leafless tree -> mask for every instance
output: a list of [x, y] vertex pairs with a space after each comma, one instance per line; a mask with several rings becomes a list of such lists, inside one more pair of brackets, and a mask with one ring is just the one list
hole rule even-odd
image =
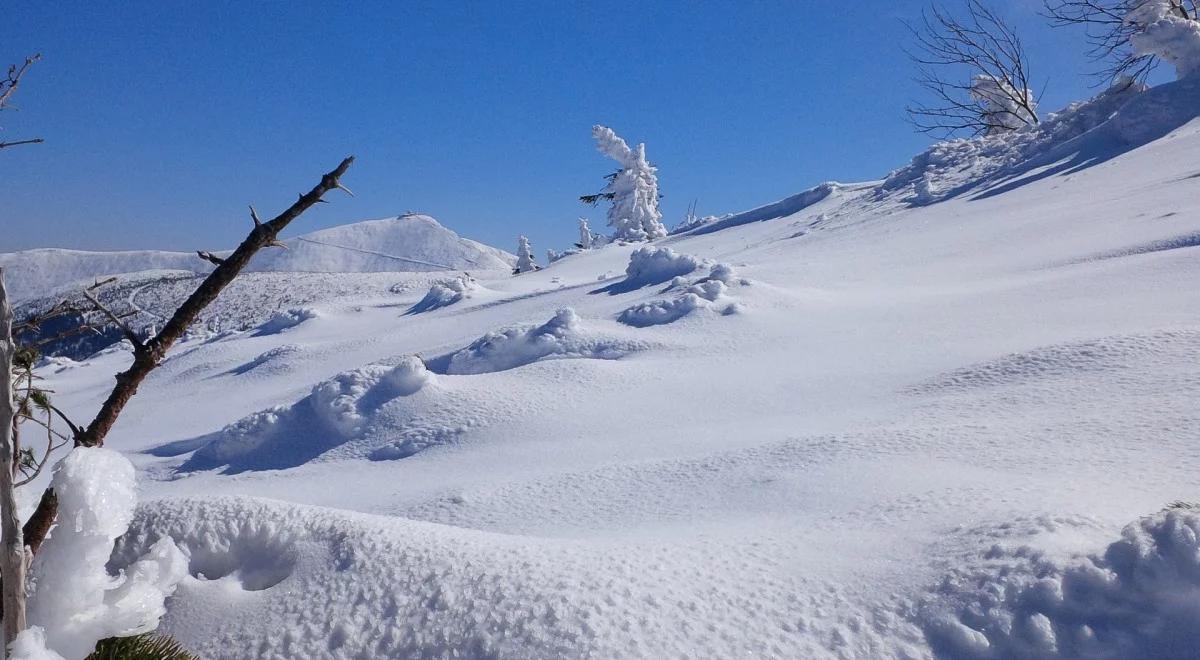
[[[40, 53], [29, 57], [20, 65], [10, 65], [5, 78], [0, 78], [0, 109], [5, 109], [16, 91], [24, 75], [31, 65], [40, 60]], [[41, 143], [44, 139], [38, 138], [10, 141], [0, 141], [0, 149], [19, 145]]]
[[[1045, 9], [1054, 26], [1059, 27], [1080, 25], [1085, 28], [1092, 59], [1105, 65], [1093, 74], [1103, 83], [1123, 79], [1141, 83], [1159, 62], [1153, 55], [1139, 55], [1131, 46], [1130, 39], [1144, 27], [1128, 20], [1130, 14], [1144, 4], [1162, 0], [1045, 0]], [[1168, 0], [1180, 17], [1193, 21], [1200, 20], [1200, 3], [1196, 0]]]
[[1005, 132], [1038, 123], [1037, 100], [1031, 90], [1030, 62], [1016, 30], [980, 0], [965, 0], [961, 18], [940, 6], [934, 5], [923, 10], [920, 23], [905, 23], [912, 33], [915, 45], [906, 52], [919, 69], [915, 80], [934, 99], [930, 103], [911, 103], [906, 109], [910, 120], [919, 131], [945, 137], [962, 133], [973, 135]]
[[[69, 443], [78, 446], [100, 446], [141, 383], [161, 362], [167, 353], [206, 308], [237, 277], [257, 252], [266, 247], [281, 246], [277, 235], [304, 212], [321, 201], [324, 194], [336, 188], [351, 193], [339, 181], [355, 159], [351, 155], [323, 177], [319, 183], [271, 221], [263, 222], [253, 207], [249, 207], [253, 228], [235, 251], [224, 259], [199, 250], [199, 257], [217, 266], [178, 308], [162, 328], [147, 339], [136, 334], [125, 321], [129, 314], [117, 313], [102, 303], [94, 292], [113, 279], [93, 284], [81, 291], [85, 306], [64, 300], [40, 315], [15, 323], [0, 269], [0, 536], [0, 603], [4, 626], [4, 650], [25, 626], [24, 589], [28, 557], [37, 552], [55, 521], [58, 503], [52, 487], [45, 489], [31, 518], [22, 526], [15, 507], [15, 488], [30, 483], [42, 470], [55, 450]], [[50, 402], [49, 393], [38, 387], [34, 367], [37, 345], [59, 339], [61, 335], [39, 338], [39, 326], [52, 318], [72, 314], [84, 320], [69, 332], [91, 331], [101, 324], [116, 326], [133, 347], [133, 365], [116, 377], [117, 383], [90, 424], [78, 426]], [[46, 432], [46, 447], [40, 452], [21, 448], [19, 428], [26, 423]], [[35, 338], [22, 346], [14, 340], [17, 330]], [[59, 430], [56, 420], [67, 426], [69, 435]]]

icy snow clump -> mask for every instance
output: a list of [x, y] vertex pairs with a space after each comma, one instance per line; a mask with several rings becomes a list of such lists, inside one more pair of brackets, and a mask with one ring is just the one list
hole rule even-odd
[[97, 641], [109, 637], [134, 635], [154, 630], [165, 612], [164, 601], [187, 574], [187, 559], [170, 538], [164, 537], [152, 544], [145, 555], [116, 577], [105, 570], [116, 539], [126, 532], [133, 517], [136, 501], [134, 466], [118, 452], [102, 448], [79, 447], [70, 452], [55, 468], [52, 484], [59, 501], [58, 523], [32, 563], [33, 590], [28, 603], [28, 622], [41, 630], [29, 632], [13, 646], [25, 658], [55, 658], [46, 648], [65, 658], [83, 658], [92, 651]]

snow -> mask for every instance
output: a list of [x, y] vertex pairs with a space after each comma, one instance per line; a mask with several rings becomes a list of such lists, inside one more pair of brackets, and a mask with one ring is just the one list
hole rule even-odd
[[1180, 79], [1190, 76], [1200, 71], [1200, 21], [1180, 16], [1180, 6], [1178, 0], [1129, 0], [1125, 24], [1134, 31], [1129, 38], [1136, 55], [1157, 56], [1174, 66]]
[[32, 567], [32, 588], [27, 611], [28, 623], [41, 629], [20, 642], [24, 653], [36, 658], [39, 642], [66, 658], [81, 658], [87, 655], [101, 638], [139, 634], [155, 629], [165, 612], [164, 601], [186, 573], [186, 559], [169, 537], [161, 536], [146, 547], [139, 559], [127, 565], [117, 577], [105, 570], [116, 539], [125, 533], [133, 516], [136, 503], [133, 465], [118, 452], [101, 448], [75, 448], [55, 466], [52, 484], [59, 501], [58, 521], [36, 557]]
[[257, 335], [267, 335], [278, 334], [299, 325], [304, 322], [318, 317], [319, 313], [310, 308], [292, 308], [287, 310], [274, 313], [269, 320], [258, 327]]
[[[109, 439], [137, 468], [142, 504], [109, 561], [110, 571], [134, 565], [158, 540], [171, 537], [187, 557], [187, 573], [167, 602], [161, 628], [204, 657], [633, 657], [972, 658], [1188, 657], [1197, 642], [1198, 510], [1170, 502], [1195, 500], [1200, 386], [1198, 304], [1200, 86], [1193, 77], [1151, 89], [1115, 88], [1015, 133], [938, 144], [881, 181], [828, 185], [651, 243], [599, 245], [515, 278], [510, 269], [469, 272], [478, 287], [440, 285], [458, 273], [251, 274], [216, 302], [221, 329], [197, 333], [173, 349], [131, 402]], [[131, 354], [116, 347], [38, 370], [64, 410], [83, 420], [96, 410]], [[190, 280], [151, 281], [120, 289], [149, 312], [160, 313], [185, 292]], [[308, 308], [319, 315], [274, 335], [255, 332], [272, 312]]]
[[647, 246], [639, 248], [632, 252], [625, 270], [625, 278], [619, 285], [612, 288], [613, 292], [625, 292], [670, 281], [674, 278], [689, 274], [703, 265], [702, 260], [690, 255], [678, 253], [670, 247]]
[[980, 564], [954, 571], [944, 582], [926, 615], [930, 643], [945, 657], [1041, 658], [1049, 656], [1103, 658], [1153, 657], [1158, 658], [1191, 658], [1200, 642], [1200, 610], [1195, 599], [1200, 590], [1200, 513], [1189, 507], [1172, 508], [1130, 524], [1103, 553], [1066, 562], [1057, 561], [1030, 547], [992, 548]]
[[549, 358], [559, 359], [568, 358], [618, 359], [642, 347], [636, 342], [602, 336], [586, 331], [576, 312], [568, 307], [557, 311], [548, 322], [535, 326], [519, 325], [488, 333], [445, 359], [445, 372], [449, 374], [480, 374], [507, 370]]
[[1010, 82], [985, 74], [978, 74], [971, 80], [970, 97], [981, 105], [983, 112], [982, 119], [987, 126], [987, 134], [993, 134], [1015, 130], [1038, 123], [1032, 111], [1036, 111], [1036, 104], [1033, 91], [1028, 89], [1017, 89]]
[[409, 309], [407, 313], [414, 314], [431, 311], [459, 303], [472, 297], [482, 289], [471, 276], [463, 276], [439, 281], [432, 284], [427, 294], [417, 303]]

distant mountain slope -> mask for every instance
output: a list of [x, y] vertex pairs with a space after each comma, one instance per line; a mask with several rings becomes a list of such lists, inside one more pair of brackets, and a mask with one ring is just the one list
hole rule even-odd
[[397, 217], [354, 223], [314, 232], [284, 241], [289, 250], [264, 250], [251, 263], [250, 269], [264, 271], [348, 272], [423, 271], [440, 270], [508, 270], [516, 259], [506, 252], [459, 236], [428, 215], [405, 215]]
[[[318, 231], [285, 240], [288, 250], [266, 250], [252, 261], [249, 269], [257, 271], [337, 272], [367, 272], [457, 270], [508, 270], [516, 258], [501, 250], [461, 237], [427, 215], [405, 215], [389, 218], [355, 223]], [[108, 252], [96, 252], [50, 248], [0, 254], [0, 267], [5, 268], [6, 282], [15, 299], [22, 300], [46, 294], [61, 286], [102, 276], [153, 270], [174, 270], [204, 273], [212, 268], [193, 253], [149, 250]]]

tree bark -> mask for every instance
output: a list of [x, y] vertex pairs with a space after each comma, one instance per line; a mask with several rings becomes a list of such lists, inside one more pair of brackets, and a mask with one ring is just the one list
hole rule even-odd
[[13, 468], [15, 451], [13, 443], [14, 409], [12, 386], [12, 364], [16, 347], [12, 337], [13, 315], [4, 283], [4, 271], [0, 268], [0, 541], [4, 545], [0, 557], [0, 603], [3, 607], [4, 648], [0, 657], [7, 657], [9, 646], [26, 625], [25, 608], [26, 560], [21, 523], [16, 508]]

